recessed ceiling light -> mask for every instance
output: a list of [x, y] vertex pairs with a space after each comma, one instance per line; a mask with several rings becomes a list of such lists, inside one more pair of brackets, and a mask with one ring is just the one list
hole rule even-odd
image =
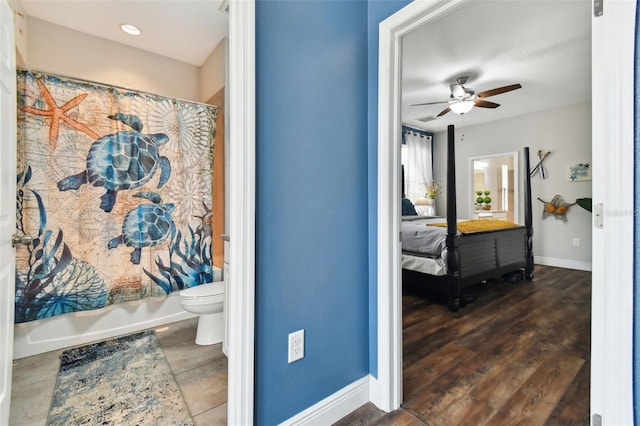
[[138, 27], [132, 24], [128, 24], [126, 23], [120, 25], [121, 30], [130, 35], [132, 35], [136, 36], [141, 34], [142, 32]]

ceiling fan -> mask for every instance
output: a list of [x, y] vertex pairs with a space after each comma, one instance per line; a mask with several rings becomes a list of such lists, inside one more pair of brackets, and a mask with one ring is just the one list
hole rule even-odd
[[521, 88], [521, 84], [514, 84], [483, 91], [477, 94], [472, 90], [464, 86], [468, 79], [468, 76], [457, 77], [456, 83], [450, 85], [451, 96], [449, 100], [414, 104], [410, 106], [433, 105], [443, 103], [449, 103], [449, 106], [436, 116], [440, 117], [451, 111], [457, 114], [464, 114], [470, 111], [473, 107], [492, 108], [496, 108], [500, 106], [499, 104], [485, 100], [486, 98], [514, 90]]

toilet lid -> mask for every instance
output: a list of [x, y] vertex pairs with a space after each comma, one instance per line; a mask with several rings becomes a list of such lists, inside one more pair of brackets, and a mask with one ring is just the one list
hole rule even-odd
[[199, 298], [224, 294], [224, 281], [218, 281], [218, 282], [203, 284], [193, 287], [186, 289], [180, 291], [180, 297], [185, 298]]

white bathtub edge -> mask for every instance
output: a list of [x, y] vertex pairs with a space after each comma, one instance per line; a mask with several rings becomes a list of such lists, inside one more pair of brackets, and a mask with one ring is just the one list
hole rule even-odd
[[173, 293], [165, 298], [145, 299], [142, 303], [139, 301], [123, 303], [98, 310], [67, 314], [14, 325], [14, 349], [13, 358], [18, 359], [46, 352], [89, 343], [155, 327], [198, 316], [181, 309], [178, 293]]

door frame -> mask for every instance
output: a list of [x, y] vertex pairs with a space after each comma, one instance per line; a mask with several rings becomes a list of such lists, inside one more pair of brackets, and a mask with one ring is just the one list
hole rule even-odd
[[[599, 202], [607, 203], [604, 215], [607, 233], [593, 227], [592, 330], [591, 399], [591, 414], [599, 414], [609, 424], [633, 424], [632, 391], [632, 353], [633, 287], [633, 233], [628, 231], [633, 228], [633, 68], [634, 1], [630, 0], [607, 3], [604, 17], [592, 17], [592, 75], [593, 97], [592, 105], [593, 196], [594, 206]], [[378, 377], [375, 403], [386, 412], [398, 409], [402, 400], [402, 339], [400, 208], [400, 169], [399, 164], [402, 57], [402, 38], [418, 26], [436, 20], [470, 0], [415, 1], [380, 23], [379, 49], [378, 162], [378, 317], [377, 332]], [[604, 272], [608, 261], [618, 266]], [[620, 159], [626, 159], [628, 163], [620, 164]]]
[[373, 401], [378, 407], [386, 411], [392, 411], [399, 408], [402, 398], [402, 309], [400, 285], [401, 281], [400, 202], [400, 169], [401, 117], [402, 38], [417, 27], [437, 19], [464, 4], [469, 0], [432, 0], [413, 2], [380, 23], [379, 34], [378, 141], [378, 231], [377, 276], [378, 280], [377, 303], [378, 312], [377, 337], [378, 374], [377, 381], [378, 390], [372, 391], [372, 395], [377, 395], [377, 400]]
[[249, 425], [254, 423], [254, 328], [255, 306], [255, 0], [231, 0], [229, 10], [229, 101], [227, 105], [229, 124], [229, 220], [230, 250], [229, 257], [229, 329], [228, 344], [229, 354], [228, 363], [227, 424]]
[[606, 1], [603, 15], [592, 19], [592, 162], [593, 166], [592, 197], [594, 206], [603, 205], [603, 230], [593, 226], [592, 253], [591, 400], [591, 415], [601, 415], [603, 424], [633, 424], [633, 281], [633, 272], [634, 142], [634, 100], [635, 0]]
[[8, 148], [8, 154], [3, 148], [3, 165], [9, 166], [6, 169], [0, 165], [0, 183], [3, 195], [10, 195], [15, 197], [11, 200], [2, 200], [3, 204], [0, 208], [0, 223], [2, 230], [0, 245], [0, 255], [4, 259], [0, 268], [0, 299], [3, 303], [0, 307], [1, 322], [3, 326], [0, 342], [0, 355], [3, 380], [0, 384], [0, 424], [8, 424], [11, 404], [14, 326], [15, 262], [16, 253], [11, 240], [15, 231], [16, 211], [15, 202], [16, 178], [16, 90], [14, 23], [14, 16], [13, 11], [6, 0], [0, 0], [0, 17], [2, 24], [0, 42], [4, 48], [0, 68], [1, 87], [9, 89], [9, 94], [2, 90], [3, 99], [0, 108], [0, 115], [2, 119], [2, 130], [1, 135], [7, 137], [0, 140], [4, 148]]

